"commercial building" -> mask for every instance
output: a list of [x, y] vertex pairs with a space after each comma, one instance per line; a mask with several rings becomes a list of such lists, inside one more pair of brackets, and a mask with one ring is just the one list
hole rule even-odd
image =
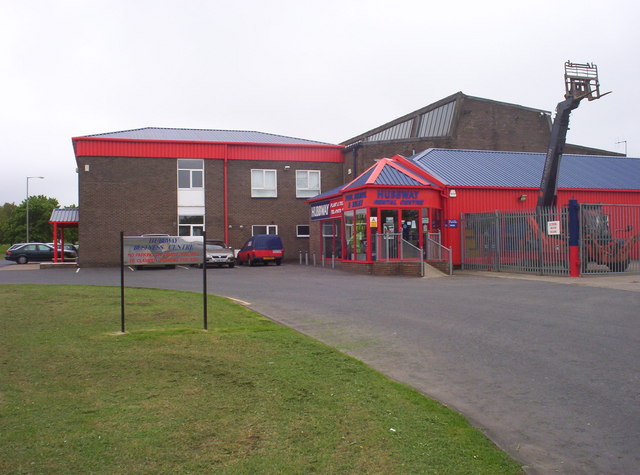
[[[476, 97], [459, 92], [342, 142], [345, 147], [345, 182], [352, 179], [373, 164], [376, 159], [398, 155], [409, 157], [421, 151], [431, 148], [531, 152], [546, 152], [548, 145], [552, 122], [551, 112], [534, 108]], [[622, 155], [617, 153], [577, 145], [567, 144], [564, 149], [565, 153], [584, 155]]]
[[[163, 234], [191, 236], [200, 234], [205, 228], [208, 237], [223, 239], [237, 249], [253, 234], [276, 233], [283, 238], [287, 259], [297, 258], [299, 251], [309, 251], [309, 209], [305, 200], [334, 189], [358, 188], [360, 182], [353, 179], [376, 163], [389, 163], [376, 176], [381, 181], [393, 167], [395, 176], [420, 189], [418, 200], [429, 205], [408, 207], [404, 214], [420, 209], [417, 219], [403, 219], [401, 210], [394, 222], [410, 221], [423, 224], [428, 217], [430, 227], [456, 217], [452, 215], [437, 217], [447, 210], [446, 186], [459, 187], [459, 182], [442, 182], [436, 169], [431, 175], [421, 159], [407, 163], [396, 156], [412, 156], [423, 150], [444, 149], [500, 150], [512, 152], [545, 152], [549, 137], [552, 116], [546, 111], [469, 96], [459, 92], [337, 145], [259, 132], [160, 128], [144, 128], [72, 138], [78, 173], [79, 197], [79, 238], [82, 249], [80, 264], [84, 266], [117, 265], [119, 257], [119, 235]], [[458, 175], [472, 179], [473, 159], [480, 159], [481, 155], [456, 153], [443, 155], [448, 160], [462, 154], [467, 158], [456, 166]], [[564, 153], [615, 155], [611, 153], [568, 144]], [[520, 157], [532, 167], [540, 160], [535, 153], [526, 153]], [[495, 199], [482, 196], [482, 209], [495, 207]], [[403, 186], [401, 181], [397, 183], [374, 181], [384, 187]], [[539, 174], [532, 174], [528, 187], [537, 185]], [[494, 155], [507, 160], [501, 168], [509, 169], [508, 155]], [[384, 157], [395, 157], [386, 161], [375, 162]], [[385, 223], [388, 216], [379, 215]]]
[[72, 138], [77, 165], [79, 189], [79, 238], [81, 249], [80, 266], [110, 266], [119, 263], [119, 234], [134, 235], [157, 233], [186, 236], [200, 235], [205, 228], [208, 237], [223, 239], [237, 248], [254, 234], [276, 233], [281, 235], [289, 257], [296, 257], [299, 250], [308, 250], [308, 206], [304, 200], [342, 184], [343, 146], [258, 132], [154, 128], [145, 128]]
[[[454, 266], [461, 263], [461, 237], [460, 222], [462, 213], [491, 212], [498, 210], [529, 210], [535, 207], [546, 154], [538, 153], [435, 149], [428, 149], [408, 158], [399, 155], [381, 159], [351, 182], [310, 199], [311, 251], [326, 259], [337, 259], [346, 268], [365, 273], [402, 273], [401, 267], [389, 265], [400, 262], [403, 241], [418, 249], [423, 249], [428, 234], [438, 234], [443, 245], [452, 249]], [[585, 203], [630, 204], [640, 205], [640, 159], [621, 157], [585, 155], [564, 155], [559, 176], [558, 205], [564, 206], [572, 199]]]

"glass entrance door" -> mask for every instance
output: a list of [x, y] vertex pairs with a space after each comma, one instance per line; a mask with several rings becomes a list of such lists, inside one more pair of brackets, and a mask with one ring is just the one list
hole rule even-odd
[[398, 210], [384, 209], [380, 211], [380, 222], [382, 231], [379, 237], [379, 243], [377, 251], [378, 255], [378, 260], [397, 259], [398, 257]]
[[416, 209], [409, 209], [407, 210], [402, 210], [402, 238], [417, 248], [420, 248], [420, 211]]

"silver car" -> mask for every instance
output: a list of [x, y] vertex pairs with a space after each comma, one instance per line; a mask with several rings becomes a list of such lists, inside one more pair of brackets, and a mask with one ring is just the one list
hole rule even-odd
[[234, 249], [226, 245], [225, 241], [219, 240], [206, 240], [206, 266], [214, 266], [221, 267], [227, 265], [230, 269], [235, 266], [236, 261]]

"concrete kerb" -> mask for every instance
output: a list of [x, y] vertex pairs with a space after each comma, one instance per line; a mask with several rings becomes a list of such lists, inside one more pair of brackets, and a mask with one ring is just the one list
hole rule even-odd
[[494, 272], [463, 270], [456, 270], [453, 275], [460, 276], [475, 276], [495, 278], [501, 278], [549, 282], [566, 285], [571, 285], [612, 289], [629, 291], [640, 292], [640, 275], [636, 274], [624, 274], [588, 276], [580, 277], [546, 276], [527, 274], [522, 274], [499, 272]]

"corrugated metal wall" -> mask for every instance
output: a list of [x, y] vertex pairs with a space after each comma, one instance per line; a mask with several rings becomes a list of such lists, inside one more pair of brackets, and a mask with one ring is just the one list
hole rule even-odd
[[[456, 196], [450, 198], [450, 189], [445, 189], [443, 196], [443, 243], [453, 250], [453, 265], [461, 265], [461, 240], [459, 222], [462, 213], [493, 212], [497, 210], [522, 211], [535, 209], [536, 205], [538, 189], [528, 188], [516, 189], [492, 188], [454, 188]], [[580, 203], [632, 204], [640, 206], [640, 192], [608, 190], [559, 190], [558, 195], [558, 208], [567, 205], [570, 199], [575, 199]], [[451, 220], [456, 220], [455, 227], [451, 227]], [[448, 219], [450, 225], [446, 226]]]

